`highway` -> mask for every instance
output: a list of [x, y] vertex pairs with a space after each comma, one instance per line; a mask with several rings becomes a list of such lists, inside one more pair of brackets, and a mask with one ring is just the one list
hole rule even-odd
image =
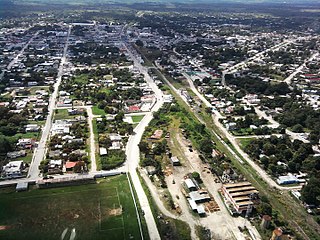
[[157, 100], [151, 111], [147, 113], [134, 130], [135, 134], [134, 134], [129, 137], [126, 149], [127, 162], [126, 163], [128, 172], [130, 173], [131, 179], [139, 199], [140, 205], [144, 213], [145, 218], [147, 225], [149, 235], [151, 240], [161, 240], [160, 235], [148, 201], [148, 199], [144, 191], [137, 172], [137, 168], [139, 164], [140, 158], [140, 153], [138, 144], [140, 143], [143, 134], [145, 129], [153, 118], [153, 112], [158, 111], [163, 104], [163, 93], [157, 86], [152, 79], [148, 73], [146, 68], [141, 65], [128, 46], [124, 45], [128, 52], [131, 58], [134, 62], [134, 66], [137, 67], [144, 76], [146, 81], [155, 93]]
[[58, 94], [59, 87], [61, 83], [62, 78], [64, 71], [64, 65], [66, 62], [66, 58], [69, 40], [69, 38], [71, 31], [71, 26], [70, 24], [68, 31], [66, 42], [64, 47], [63, 56], [62, 56], [57, 76], [56, 82], [54, 85], [54, 92], [53, 92], [49, 101], [48, 112], [48, 114], [45, 125], [42, 130], [42, 135], [39, 143], [37, 148], [35, 150], [28, 174], [28, 178], [33, 179], [37, 179], [40, 175], [39, 165], [44, 158], [46, 153], [46, 144], [49, 136], [52, 123], [53, 112], [55, 107]]

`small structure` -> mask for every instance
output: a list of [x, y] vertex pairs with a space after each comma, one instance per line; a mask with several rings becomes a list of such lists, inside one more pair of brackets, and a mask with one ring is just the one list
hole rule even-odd
[[161, 138], [163, 134], [163, 130], [157, 129], [154, 133], [154, 134], [149, 138], [153, 140], [157, 140], [161, 139]]
[[77, 163], [78, 162], [75, 162], [67, 161], [65, 164], [66, 171], [69, 172], [73, 172], [74, 170], [74, 168]]
[[266, 229], [269, 228], [271, 221], [271, 216], [267, 215], [263, 215], [262, 218], [262, 220], [260, 226], [262, 229]]
[[170, 159], [173, 166], [180, 166], [181, 165], [180, 161], [176, 156], [172, 156]]
[[156, 172], [156, 168], [153, 166], [146, 166], [146, 170], [149, 176], [150, 175], [154, 175]]
[[189, 197], [196, 203], [198, 204], [199, 203], [203, 203], [209, 201], [210, 201], [210, 197], [206, 191], [194, 191], [189, 193]]
[[188, 178], [184, 180], [184, 182], [186, 186], [190, 192], [198, 190], [197, 189], [197, 188], [194, 182], [189, 178]]
[[282, 234], [283, 232], [281, 228], [277, 228], [273, 231], [272, 236], [270, 240], [281, 240], [282, 238]]
[[100, 147], [99, 150], [100, 156], [104, 156], [107, 155], [107, 149], [103, 147]]
[[28, 190], [28, 182], [18, 182], [16, 186], [16, 190], [17, 192], [26, 191]]

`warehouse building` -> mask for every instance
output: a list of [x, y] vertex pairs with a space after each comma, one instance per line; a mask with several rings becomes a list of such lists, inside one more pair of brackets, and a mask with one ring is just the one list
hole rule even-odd
[[224, 197], [224, 199], [227, 205], [230, 206], [233, 213], [242, 214], [246, 213], [247, 209], [251, 209], [254, 204], [253, 199], [257, 199], [258, 191], [255, 187], [254, 188], [250, 182], [239, 182], [241, 183], [236, 183], [224, 184], [222, 188], [222, 192]]

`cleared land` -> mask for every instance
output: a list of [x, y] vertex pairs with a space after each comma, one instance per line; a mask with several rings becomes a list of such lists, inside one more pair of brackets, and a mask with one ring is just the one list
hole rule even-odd
[[0, 192], [0, 239], [4, 239], [9, 240], [13, 239], [17, 240], [21, 239], [25, 240], [42, 239], [73, 239], [69, 237], [75, 235], [75, 239], [93, 239], [97, 240], [102, 239], [112, 239], [116, 240], [129, 239], [141, 239], [136, 213], [132, 197], [126, 176], [122, 175], [120, 176], [112, 177], [102, 180], [96, 184], [49, 189], [37, 190], [33, 190], [26, 192], [17, 193], [2, 189]]

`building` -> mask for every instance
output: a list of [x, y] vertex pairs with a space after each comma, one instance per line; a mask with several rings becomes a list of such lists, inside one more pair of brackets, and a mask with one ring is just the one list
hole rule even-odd
[[197, 187], [193, 181], [189, 178], [188, 178], [184, 180], [184, 182], [189, 191], [196, 191], [197, 189]]
[[173, 166], [180, 166], [181, 164], [179, 159], [175, 156], [171, 157], [170, 159]]
[[25, 126], [25, 131], [28, 132], [37, 132], [41, 129], [40, 128], [37, 124], [29, 124]]
[[17, 192], [26, 191], [28, 190], [28, 182], [19, 182], [18, 184], [17, 182], [16, 189]]
[[222, 188], [222, 191], [226, 204], [231, 207], [231, 210], [233, 213], [242, 214], [246, 212], [248, 208], [251, 208], [254, 204], [252, 200], [253, 198], [257, 198], [256, 197], [259, 192], [255, 189], [250, 182], [239, 182], [241, 183], [236, 183], [224, 184]]
[[107, 149], [103, 147], [100, 147], [99, 150], [100, 156], [104, 156], [107, 155]]
[[17, 145], [17, 146], [21, 148], [26, 149], [32, 148], [35, 144], [35, 141], [33, 139], [29, 138], [25, 138], [23, 139], [19, 139]]
[[283, 233], [281, 228], [277, 228], [273, 231], [272, 236], [270, 240], [281, 240], [282, 238], [282, 233]]
[[65, 168], [67, 172], [73, 172], [74, 170], [75, 165], [76, 167], [77, 162], [75, 162], [67, 161], [65, 164]]
[[266, 229], [269, 228], [271, 221], [271, 216], [267, 215], [263, 215], [262, 218], [262, 220], [260, 226], [262, 229]]
[[198, 190], [200, 191], [194, 191], [189, 193], [189, 197], [197, 204], [202, 203], [209, 201], [210, 201], [210, 197], [208, 193], [206, 191], [202, 191]]
[[62, 172], [62, 160], [50, 160], [48, 166], [48, 173], [51, 174], [57, 174]]
[[7, 153], [7, 157], [13, 159], [26, 156], [26, 152], [25, 150], [21, 150], [19, 151], [9, 152]]
[[279, 176], [277, 180], [277, 182], [279, 185], [283, 185], [292, 184], [299, 183], [299, 179], [295, 176], [291, 175], [286, 175], [288, 176]]
[[22, 171], [24, 167], [24, 165], [23, 161], [12, 161], [10, 162], [4, 166], [3, 167], [3, 174], [8, 178], [17, 178], [22, 177]]
[[150, 139], [154, 140], [158, 140], [161, 139], [161, 138], [163, 134], [163, 130], [161, 130], [157, 129], [150, 138]]

